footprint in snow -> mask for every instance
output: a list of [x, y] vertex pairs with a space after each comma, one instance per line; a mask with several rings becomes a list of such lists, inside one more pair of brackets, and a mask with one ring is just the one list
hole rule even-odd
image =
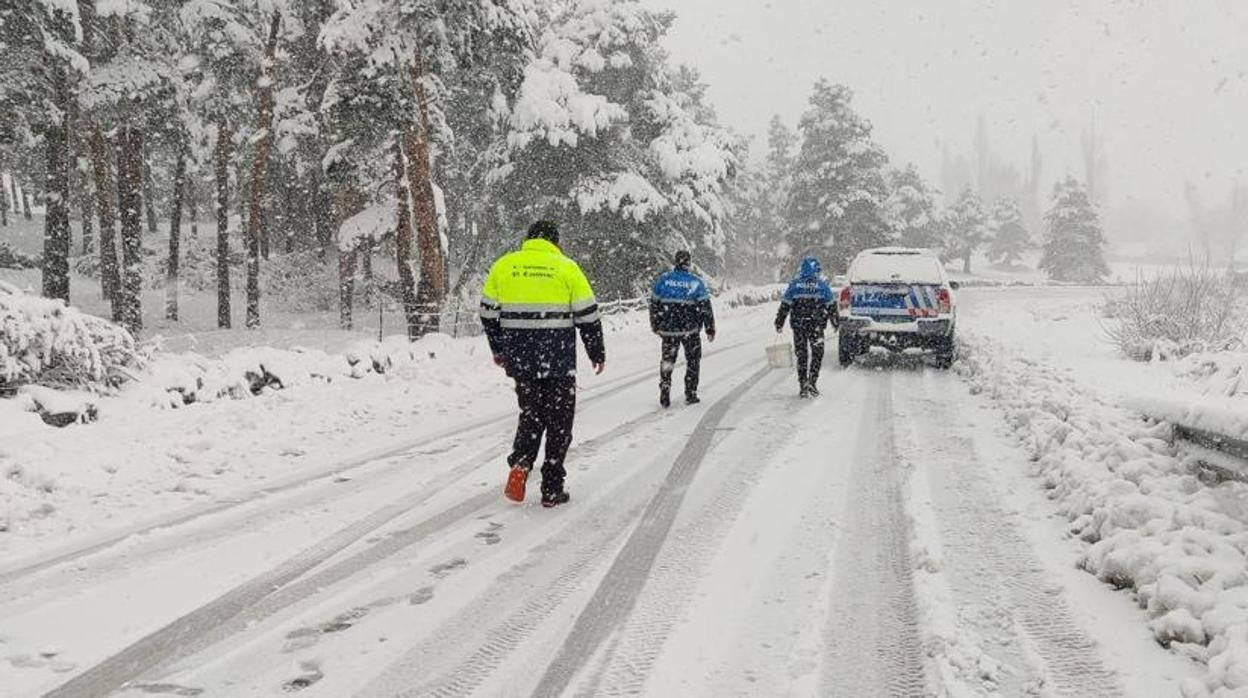
[[431, 586], [425, 586], [415, 592], [408, 597], [409, 605], [423, 605], [432, 599], [434, 595], [434, 588]]
[[359, 606], [351, 609], [334, 617], [329, 621], [315, 626], [298, 628], [287, 633], [286, 638], [287, 642], [282, 649], [282, 653], [290, 653], [316, 645], [322, 635], [345, 631], [369, 613], [370, 607]]
[[301, 691], [311, 686], [321, 680], [324, 676], [315, 663], [307, 662], [300, 662], [300, 668], [307, 672], [286, 682], [282, 686], [283, 691], [290, 693]]
[[449, 561], [435, 565], [430, 568], [429, 572], [438, 578], [442, 578], [455, 571], [464, 567], [468, 564], [466, 559], [460, 558], [455, 558]]
[[492, 545], [499, 543], [502, 539], [499, 533], [504, 526], [503, 524], [495, 522], [491, 522], [486, 530], [476, 533], [475, 537], [482, 539], [485, 544]]

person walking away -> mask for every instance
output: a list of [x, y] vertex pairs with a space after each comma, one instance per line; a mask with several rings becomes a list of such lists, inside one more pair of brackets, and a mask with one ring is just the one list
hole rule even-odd
[[808, 256], [801, 261], [799, 275], [788, 284], [776, 316], [775, 325], [777, 333], [782, 332], [787, 317], [792, 329], [796, 358], [800, 397], [805, 398], [819, 395], [817, 384], [823, 359], [825, 340], [825, 327], [835, 321], [834, 296], [829, 283], [823, 278], [820, 263], [815, 257]]
[[691, 405], [700, 402], [698, 395], [702, 347], [700, 333], [704, 328], [708, 341], [713, 342], [716, 336], [715, 321], [708, 287], [703, 279], [690, 271], [691, 255], [687, 250], [676, 252], [673, 270], [660, 275], [653, 286], [649, 309], [651, 328], [661, 339], [660, 390], [660, 406], [669, 408], [672, 377], [679, 350], [683, 347], [686, 362], [685, 381], [685, 402]]
[[494, 360], [514, 380], [520, 411], [512, 452], [508, 458], [509, 473], [504, 496], [518, 503], [524, 500], [528, 475], [536, 462], [543, 435], [545, 439], [545, 455], [541, 469], [541, 504], [547, 508], [568, 502], [570, 498], [564, 487], [566, 472], [564, 462], [572, 437], [576, 399], [577, 331], [597, 375], [605, 369], [605, 347], [598, 307], [591, 285], [576, 262], [561, 253], [558, 227], [554, 222], [542, 220], [532, 224], [520, 249], [500, 257], [492, 267], [483, 288], [480, 315]]

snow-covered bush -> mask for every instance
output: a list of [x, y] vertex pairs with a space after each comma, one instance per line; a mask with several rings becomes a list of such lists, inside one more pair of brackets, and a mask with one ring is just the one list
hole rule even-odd
[[1104, 309], [1108, 338], [1127, 356], [1138, 361], [1174, 359], [1199, 351], [1228, 349], [1243, 346], [1245, 319], [1239, 313], [1238, 292], [1228, 274], [1193, 265], [1151, 278], [1143, 278], [1120, 294], [1107, 299]]
[[338, 292], [338, 271], [336, 265], [320, 259], [317, 253], [309, 251], [274, 256], [262, 268], [263, 287], [269, 303], [288, 311], [297, 312], [323, 312], [337, 309], [339, 301]]
[[41, 267], [41, 260], [37, 257], [25, 254], [12, 248], [8, 243], [0, 242], [0, 268], [19, 269], [33, 269]]
[[0, 281], [0, 385], [13, 386], [32, 383], [50, 386], [98, 389], [117, 386], [127, 378], [131, 370], [139, 361], [132, 336], [123, 329], [103, 319], [86, 314], [65, 305], [62, 301], [32, 296]]
[[778, 303], [783, 296], [786, 287], [782, 284], [773, 284], [775, 285], [741, 287], [725, 291], [716, 296], [715, 302], [728, 308], [745, 307], [750, 307], [772, 303]]
[[1204, 485], [1175, 455], [1167, 440], [1169, 426], [1145, 421], [1139, 415], [1086, 390], [1076, 377], [1010, 354], [1005, 348], [965, 332], [957, 370], [975, 392], [989, 397], [1004, 413], [1006, 422], [1033, 457], [1030, 474], [1042, 482], [1059, 513], [1067, 519], [1070, 534], [1087, 543], [1078, 564], [1103, 582], [1130, 591], [1149, 618], [1149, 628], [1158, 642], [1209, 667], [1204, 681], [1188, 681], [1183, 696], [1242, 696], [1248, 688], [1248, 526], [1226, 503], [1244, 501], [1248, 485], [1230, 481], [1215, 488]]

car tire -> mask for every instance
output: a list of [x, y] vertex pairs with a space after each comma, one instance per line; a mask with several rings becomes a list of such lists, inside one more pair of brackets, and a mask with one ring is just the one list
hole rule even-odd
[[944, 370], [950, 369], [954, 363], [956, 346], [955, 347], [954, 337], [951, 335], [940, 340], [937, 345], [935, 355], [937, 368]]
[[859, 339], [851, 332], [843, 330], [838, 332], [838, 356], [840, 367], [847, 367], [853, 363], [854, 359], [860, 353], [859, 346]]

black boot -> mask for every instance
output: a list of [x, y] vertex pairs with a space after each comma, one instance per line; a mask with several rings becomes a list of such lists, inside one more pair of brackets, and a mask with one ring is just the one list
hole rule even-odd
[[662, 408], [667, 408], [670, 406], [670, 390], [666, 387], [661, 387], [660, 392], [659, 402]]
[[697, 392], [688, 392], [685, 397], [686, 403], [690, 405], [697, 404], [700, 402], [700, 399], [696, 393]]
[[564, 504], [570, 501], [570, 495], [565, 491], [561, 490], [557, 492], [543, 492], [541, 499], [542, 507], [549, 508]]

